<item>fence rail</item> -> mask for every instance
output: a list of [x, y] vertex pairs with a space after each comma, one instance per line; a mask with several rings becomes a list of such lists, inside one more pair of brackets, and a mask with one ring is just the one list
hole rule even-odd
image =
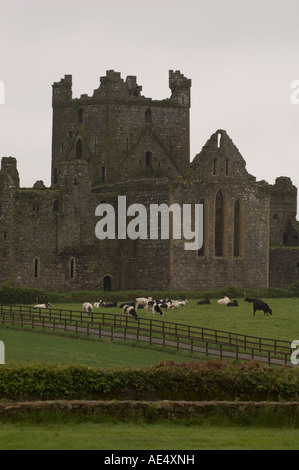
[[137, 321], [131, 318], [112, 313], [98, 312], [89, 317], [81, 311], [56, 309], [50, 308], [44, 309], [27, 306], [0, 306], [0, 324], [17, 324], [23, 326], [39, 327], [44, 329], [61, 330], [97, 336], [103, 338], [140, 341], [201, 353], [207, 355], [219, 356], [223, 358], [252, 359], [278, 365], [284, 364], [291, 365], [290, 361], [291, 349], [288, 341], [257, 337], [224, 331], [164, 321], [153, 318], [145, 318], [139, 317]]

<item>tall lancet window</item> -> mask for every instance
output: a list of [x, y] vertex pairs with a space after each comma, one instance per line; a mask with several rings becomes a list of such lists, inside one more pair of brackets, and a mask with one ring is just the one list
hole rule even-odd
[[243, 256], [243, 235], [242, 224], [243, 226], [242, 219], [242, 213], [241, 206], [239, 200], [236, 200], [234, 206], [234, 231], [233, 252], [233, 256], [235, 257], [239, 257]]
[[216, 196], [215, 207], [215, 256], [219, 257], [224, 256], [224, 207], [223, 196], [221, 190], [219, 190]]
[[198, 251], [198, 256], [203, 257], [205, 253], [205, 249], [204, 245], [205, 241], [205, 232], [206, 228], [205, 219], [205, 206], [204, 201], [202, 198], [200, 201], [200, 205], [201, 203], [203, 207], [203, 231], [204, 229], [203, 238], [203, 243], [201, 247]]

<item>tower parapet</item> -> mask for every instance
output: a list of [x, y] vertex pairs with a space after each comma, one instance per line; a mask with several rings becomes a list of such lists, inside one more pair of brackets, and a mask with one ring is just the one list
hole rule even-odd
[[169, 87], [172, 93], [171, 99], [177, 101], [181, 106], [185, 106], [190, 107], [191, 105], [190, 99], [191, 79], [186, 78], [179, 70], [175, 71], [171, 70], [169, 72]]
[[19, 188], [20, 184], [19, 174], [17, 168], [17, 162], [16, 158], [12, 157], [3, 157], [1, 162], [0, 179], [0, 186], [4, 179], [8, 179], [12, 187]]
[[53, 107], [67, 104], [71, 104], [70, 103], [72, 99], [72, 75], [65, 75], [63, 79], [60, 80], [60, 82], [55, 82], [52, 86], [53, 90], [52, 97], [52, 105]]

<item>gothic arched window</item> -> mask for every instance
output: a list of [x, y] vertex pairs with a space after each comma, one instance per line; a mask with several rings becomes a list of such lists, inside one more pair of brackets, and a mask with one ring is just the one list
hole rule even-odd
[[238, 200], [236, 200], [234, 206], [234, 235], [233, 256], [235, 257], [239, 257], [240, 255], [240, 230], [241, 226], [240, 219], [241, 216], [240, 211], [240, 204]]
[[220, 189], [217, 193], [216, 197], [215, 208], [215, 256], [219, 256], [220, 257], [224, 255], [224, 207], [223, 196], [221, 191]]

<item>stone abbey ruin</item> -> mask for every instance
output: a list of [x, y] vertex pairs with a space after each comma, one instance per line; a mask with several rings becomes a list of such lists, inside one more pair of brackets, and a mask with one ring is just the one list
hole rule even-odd
[[[14, 285], [65, 291], [88, 289], [121, 290], [135, 289], [154, 290], [199, 290], [233, 286], [246, 288], [287, 287], [293, 284], [299, 276], [299, 225], [296, 220], [297, 208], [297, 190], [288, 177], [278, 177], [274, 185], [258, 180], [247, 172], [245, 160], [225, 130], [216, 130], [190, 164], [189, 121], [191, 81], [178, 71], [169, 71], [170, 98], [155, 100], [143, 96], [134, 75], [123, 80], [119, 73], [109, 69], [92, 96], [84, 94], [79, 98], [72, 99], [72, 75], [67, 75], [53, 86], [53, 121], [51, 187], [46, 187], [42, 181], [37, 181], [32, 188], [20, 188], [16, 158], [3, 156], [0, 173], [0, 282], [11, 281]], [[95, 209], [101, 203], [111, 204], [117, 212], [117, 203], [119, 195], [126, 196], [127, 204], [140, 203], [147, 207], [151, 204], [203, 204], [203, 246], [198, 250], [184, 251], [184, 240], [173, 238], [171, 231], [168, 239], [111, 239], [99, 240], [95, 235], [96, 218]]]

